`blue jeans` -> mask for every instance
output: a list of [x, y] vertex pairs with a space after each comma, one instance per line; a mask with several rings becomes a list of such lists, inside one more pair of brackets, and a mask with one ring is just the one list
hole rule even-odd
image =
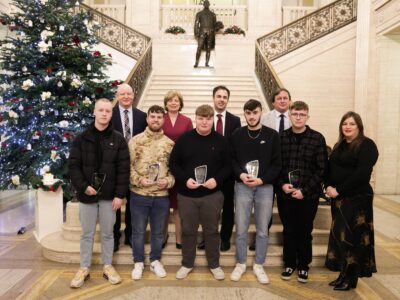
[[169, 200], [168, 196], [161, 196], [156, 197], [152, 196], [144, 196], [131, 192], [130, 202], [132, 226], [132, 240], [133, 256], [134, 262], [144, 262], [144, 249], [146, 228], [149, 221], [150, 222], [151, 238], [151, 244], [150, 261], [160, 260], [164, 238], [164, 231], [166, 219], [169, 214]]
[[235, 187], [235, 220], [237, 237], [236, 235], [236, 256], [238, 263], [245, 264], [247, 260], [247, 246], [248, 230], [250, 222], [252, 210], [254, 206], [254, 212], [256, 224], [256, 243], [255, 264], [264, 264], [267, 252], [268, 242], [268, 224], [272, 214], [273, 198], [273, 186], [269, 184], [266, 184], [252, 188], [246, 186], [245, 184], [236, 182]]

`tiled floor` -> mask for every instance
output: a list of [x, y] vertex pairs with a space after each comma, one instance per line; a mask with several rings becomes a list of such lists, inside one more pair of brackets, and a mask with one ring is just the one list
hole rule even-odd
[[376, 249], [378, 272], [373, 277], [360, 280], [357, 289], [347, 292], [335, 292], [327, 285], [328, 281], [334, 278], [335, 274], [323, 268], [311, 268], [309, 283], [301, 284], [294, 279], [288, 282], [279, 279], [280, 267], [266, 268], [271, 281], [269, 285], [263, 286], [257, 283], [250, 269], [243, 277], [241, 281], [236, 283], [230, 281], [228, 277], [233, 268], [225, 268], [227, 280], [216, 282], [206, 268], [196, 268], [187, 279], [179, 281], [174, 278], [178, 266], [167, 267], [168, 277], [159, 279], [146, 268], [142, 280], [134, 282], [130, 278], [131, 265], [120, 265], [116, 266], [124, 281], [118, 286], [111, 286], [102, 277], [102, 268], [99, 264], [92, 268], [91, 277], [81, 289], [73, 290], [69, 288], [69, 283], [78, 266], [73, 264], [62, 264], [49, 261], [41, 256], [41, 245], [37, 243], [30, 228], [24, 235], [16, 235], [16, 229], [21, 226], [33, 227], [34, 213], [31, 206], [35, 199], [22, 193], [0, 194], [0, 299], [95, 299], [186, 299], [225, 299], [229, 300], [244, 299], [400, 299], [400, 218], [400, 207], [399, 196], [376, 196], [375, 205]]

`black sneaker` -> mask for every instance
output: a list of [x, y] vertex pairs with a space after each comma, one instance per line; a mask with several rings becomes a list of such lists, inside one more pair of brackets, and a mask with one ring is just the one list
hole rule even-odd
[[286, 267], [284, 271], [284, 272], [281, 273], [281, 279], [286, 280], [290, 280], [293, 273], [294, 273], [295, 269], [288, 267]]
[[304, 270], [299, 270], [298, 273], [298, 281], [302, 283], [307, 283], [308, 279], [308, 271]]

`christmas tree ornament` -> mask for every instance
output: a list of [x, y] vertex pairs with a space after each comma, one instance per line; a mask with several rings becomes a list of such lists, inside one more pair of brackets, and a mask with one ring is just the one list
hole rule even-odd
[[18, 110], [23, 111], [24, 108], [21, 103], [18, 108]]
[[64, 84], [60, 81], [58, 81], [57, 85], [60, 89], [63, 85]]
[[64, 25], [60, 25], [59, 28], [60, 31], [64, 31], [65, 30], [65, 26]]
[[28, 151], [32, 150], [32, 148], [31, 144], [27, 144], [26, 150], [27, 149]]

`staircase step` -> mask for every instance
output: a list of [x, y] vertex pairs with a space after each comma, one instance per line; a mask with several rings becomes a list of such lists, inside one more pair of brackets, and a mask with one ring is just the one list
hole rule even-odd
[[[64, 240], [61, 233], [57, 232], [47, 236], [41, 241], [42, 247], [42, 252], [44, 257], [50, 260], [65, 263], [79, 263], [80, 259], [80, 248], [79, 243]], [[181, 265], [181, 250], [176, 249], [175, 244], [168, 244], [163, 251], [162, 258], [163, 265]], [[282, 246], [274, 245], [268, 246], [268, 253], [266, 261], [266, 266], [282, 266]], [[114, 253], [113, 264], [132, 264], [132, 249], [128, 246], [123, 245], [118, 252]], [[313, 266], [323, 266], [325, 259], [327, 248], [327, 244], [323, 245], [313, 245]], [[221, 252], [220, 261], [221, 266], [226, 267], [232, 267], [236, 264], [235, 253], [235, 247], [234, 244], [228, 252]], [[101, 264], [101, 244], [95, 241], [93, 249], [92, 264]], [[204, 250], [197, 250], [197, 254], [195, 266], [208, 266]], [[255, 253], [249, 250], [247, 264], [252, 265]], [[146, 259], [146, 263], [149, 263], [148, 259], [150, 250], [150, 245], [146, 243], [145, 247]]]

